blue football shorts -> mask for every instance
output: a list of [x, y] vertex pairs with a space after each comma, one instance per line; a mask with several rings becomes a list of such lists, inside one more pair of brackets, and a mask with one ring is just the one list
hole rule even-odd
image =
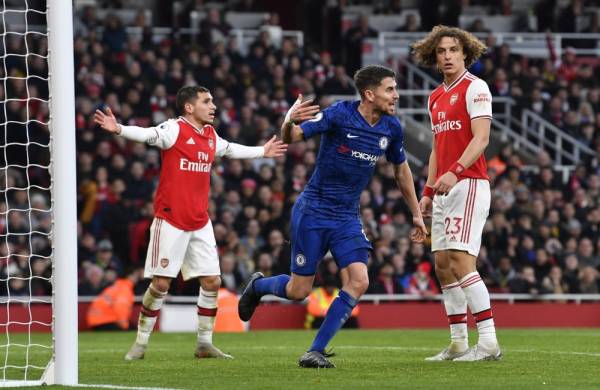
[[344, 220], [333, 220], [326, 217], [305, 212], [305, 202], [299, 201], [293, 206], [291, 220], [291, 272], [306, 276], [315, 274], [319, 263], [329, 250], [340, 268], [344, 268], [352, 263], [359, 262], [367, 264], [369, 252], [372, 248], [371, 244], [367, 238], [358, 217]]

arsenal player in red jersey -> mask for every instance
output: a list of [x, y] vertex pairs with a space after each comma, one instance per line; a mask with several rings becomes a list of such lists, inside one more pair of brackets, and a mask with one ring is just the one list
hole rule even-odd
[[[480, 249], [482, 232], [490, 207], [490, 188], [484, 152], [488, 144], [492, 114], [492, 98], [486, 82], [469, 73], [466, 68], [476, 61], [487, 47], [471, 34], [458, 28], [438, 25], [424, 39], [412, 45], [417, 62], [424, 66], [436, 67], [443, 75], [444, 82], [430, 94], [428, 105], [433, 135], [432, 151], [430, 155], [428, 177], [420, 204], [423, 215], [432, 215], [431, 241], [435, 259], [435, 271], [442, 287], [444, 302], [451, 330], [451, 344], [437, 355], [425, 359], [430, 361], [445, 360], [463, 361], [498, 360], [502, 356], [497, 340], [488, 291], [476, 269], [476, 259]], [[467, 329], [467, 305], [475, 318], [479, 334], [478, 344], [468, 348]]]
[[221, 284], [219, 262], [212, 225], [208, 215], [208, 202], [211, 168], [215, 156], [223, 156], [231, 158], [257, 158], [283, 156], [288, 146], [274, 136], [262, 146], [250, 147], [228, 142], [219, 137], [212, 125], [216, 109], [210, 90], [197, 86], [186, 86], [178, 91], [176, 99], [177, 108], [182, 116], [165, 122], [156, 127], [146, 128], [120, 125], [108, 107], [105, 114], [98, 109], [95, 113], [95, 122], [105, 130], [136, 142], [144, 142], [161, 149], [162, 166], [154, 203], [155, 218], [150, 228], [150, 240], [145, 266], [144, 277], [153, 279], [144, 295], [142, 310], [139, 317], [137, 336], [135, 342], [125, 357], [126, 360], [142, 359], [158, 315], [172, 280], [181, 272], [184, 280], [198, 277], [201, 285], [198, 300], [198, 335], [195, 356], [199, 358], [232, 358], [212, 345], [212, 336], [217, 308], [217, 292]]

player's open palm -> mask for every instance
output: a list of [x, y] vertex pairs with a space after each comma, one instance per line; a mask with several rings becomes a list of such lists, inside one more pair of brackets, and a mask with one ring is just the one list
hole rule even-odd
[[97, 109], [94, 114], [94, 122], [104, 129], [112, 133], [119, 134], [120, 130], [118, 123], [114, 115], [109, 107], [106, 107], [106, 114], [101, 111], [102, 110]]
[[423, 242], [428, 234], [428, 232], [424, 222], [422, 216], [416, 216], [418, 217], [413, 217], [413, 220], [414, 230], [411, 235], [411, 240], [414, 242]]
[[292, 106], [289, 111], [289, 120], [295, 123], [299, 123], [316, 118], [316, 114], [320, 111], [320, 106], [313, 104], [313, 100], [309, 99], [303, 102], [303, 95], [300, 93], [296, 101]]
[[270, 158], [283, 156], [287, 152], [288, 144], [283, 143], [283, 141], [276, 139], [276, 136], [273, 136], [268, 142], [264, 144], [264, 157]]

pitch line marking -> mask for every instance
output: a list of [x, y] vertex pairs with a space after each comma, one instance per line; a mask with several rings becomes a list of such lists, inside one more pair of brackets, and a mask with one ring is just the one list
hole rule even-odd
[[[412, 351], [435, 351], [441, 348], [425, 347], [409, 347], [387, 346], [366, 346], [348, 345], [346, 346], [339, 346], [335, 348], [340, 349], [362, 349], [385, 350]], [[527, 353], [538, 353], [553, 354], [576, 355], [596, 357], [600, 357], [600, 353], [587, 352], [567, 351], [551, 351], [531, 349], [501, 349], [506, 352]]]
[[67, 386], [69, 387], [73, 387], [92, 388], [90, 387], [99, 388], [115, 389], [124, 390], [180, 390], [173, 388], [151, 387], [133, 386], [126, 386], [106, 384], [79, 384], [77, 385]]
[[[370, 346], [348, 345], [335, 346], [335, 349], [350, 349], [379, 350], [402, 351], [418, 351], [427, 352], [439, 350], [441, 348], [429, 347], [412, 347], [390, 346]], [[503, 348], [503, 352], [524, 353], [532, 353], [555, 354], [581, 356], [600, 357], [600, 353], [590, 352], [566, 351], [553, 351], [530, 349], [507, 349]], [[246, 350], [259, 349], [257, 350], [270, 349], [289, 350], [290, 346], [248, 346], [246, 347], [236, 347], [236, 349]], [[95, 353], [117, 353], [124, 352], [124, 350], [116, 349], [97, 349], [92, 352]], [[152, 351], [159, 352], [167, 352], [173, 350], [166, 348], [153, 348]]]

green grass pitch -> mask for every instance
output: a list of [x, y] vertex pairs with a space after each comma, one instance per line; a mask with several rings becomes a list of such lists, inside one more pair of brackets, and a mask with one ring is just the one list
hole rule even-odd
[[[289, 389], [303, 388], [342, 389], [366, 388], [389, 389], [437, 389], [441, 388], [490, 389], [600, 389], [600, 330], [596, 329], [499, 329], [499, 337], [504, 353], [503, 361], [470, 363], [448, 362], [423, 362], [425, 357], [435, 353], [447, 343], [447, 330], [342, 330], [331, 343], [337, 356], [332, 359], [338, 368], [326, 370], [302, 369], [297, 366], [297, 360], [311, 342], [314, 331], [258, 331], [241, 334], [215, 334], [215, 344], [225, 351], [234, 355], [234, 360], [194, 359], [195, 334], [154, 333], [144, 360], [128, 362], [122, 359], [136, 335], [132, 332], [118, 333], [80, 333], [79, 380], [81, 384], [96, 384], [138, 387], [154, 387], [184, 389]], [[9, 364], [18, 365], [24, 359], [24, 348], [12, 346], [9, 350]], [[30, 360], [43, 364], [49, 352], [31, 349]], [[5, 372], [8, 380], [23, 374], [22, 370], [10, 369]], [[25, 337], [10, 336], [12, 343], [25, 341]], [[45, 339], [48, 343], [48, 335], [32, 335], [33, 340]], [[0, 363], [6, 359], [6, 348], [0, 354]], [[474, 332], [470, 334], [471, 344], [478, 338]]]

